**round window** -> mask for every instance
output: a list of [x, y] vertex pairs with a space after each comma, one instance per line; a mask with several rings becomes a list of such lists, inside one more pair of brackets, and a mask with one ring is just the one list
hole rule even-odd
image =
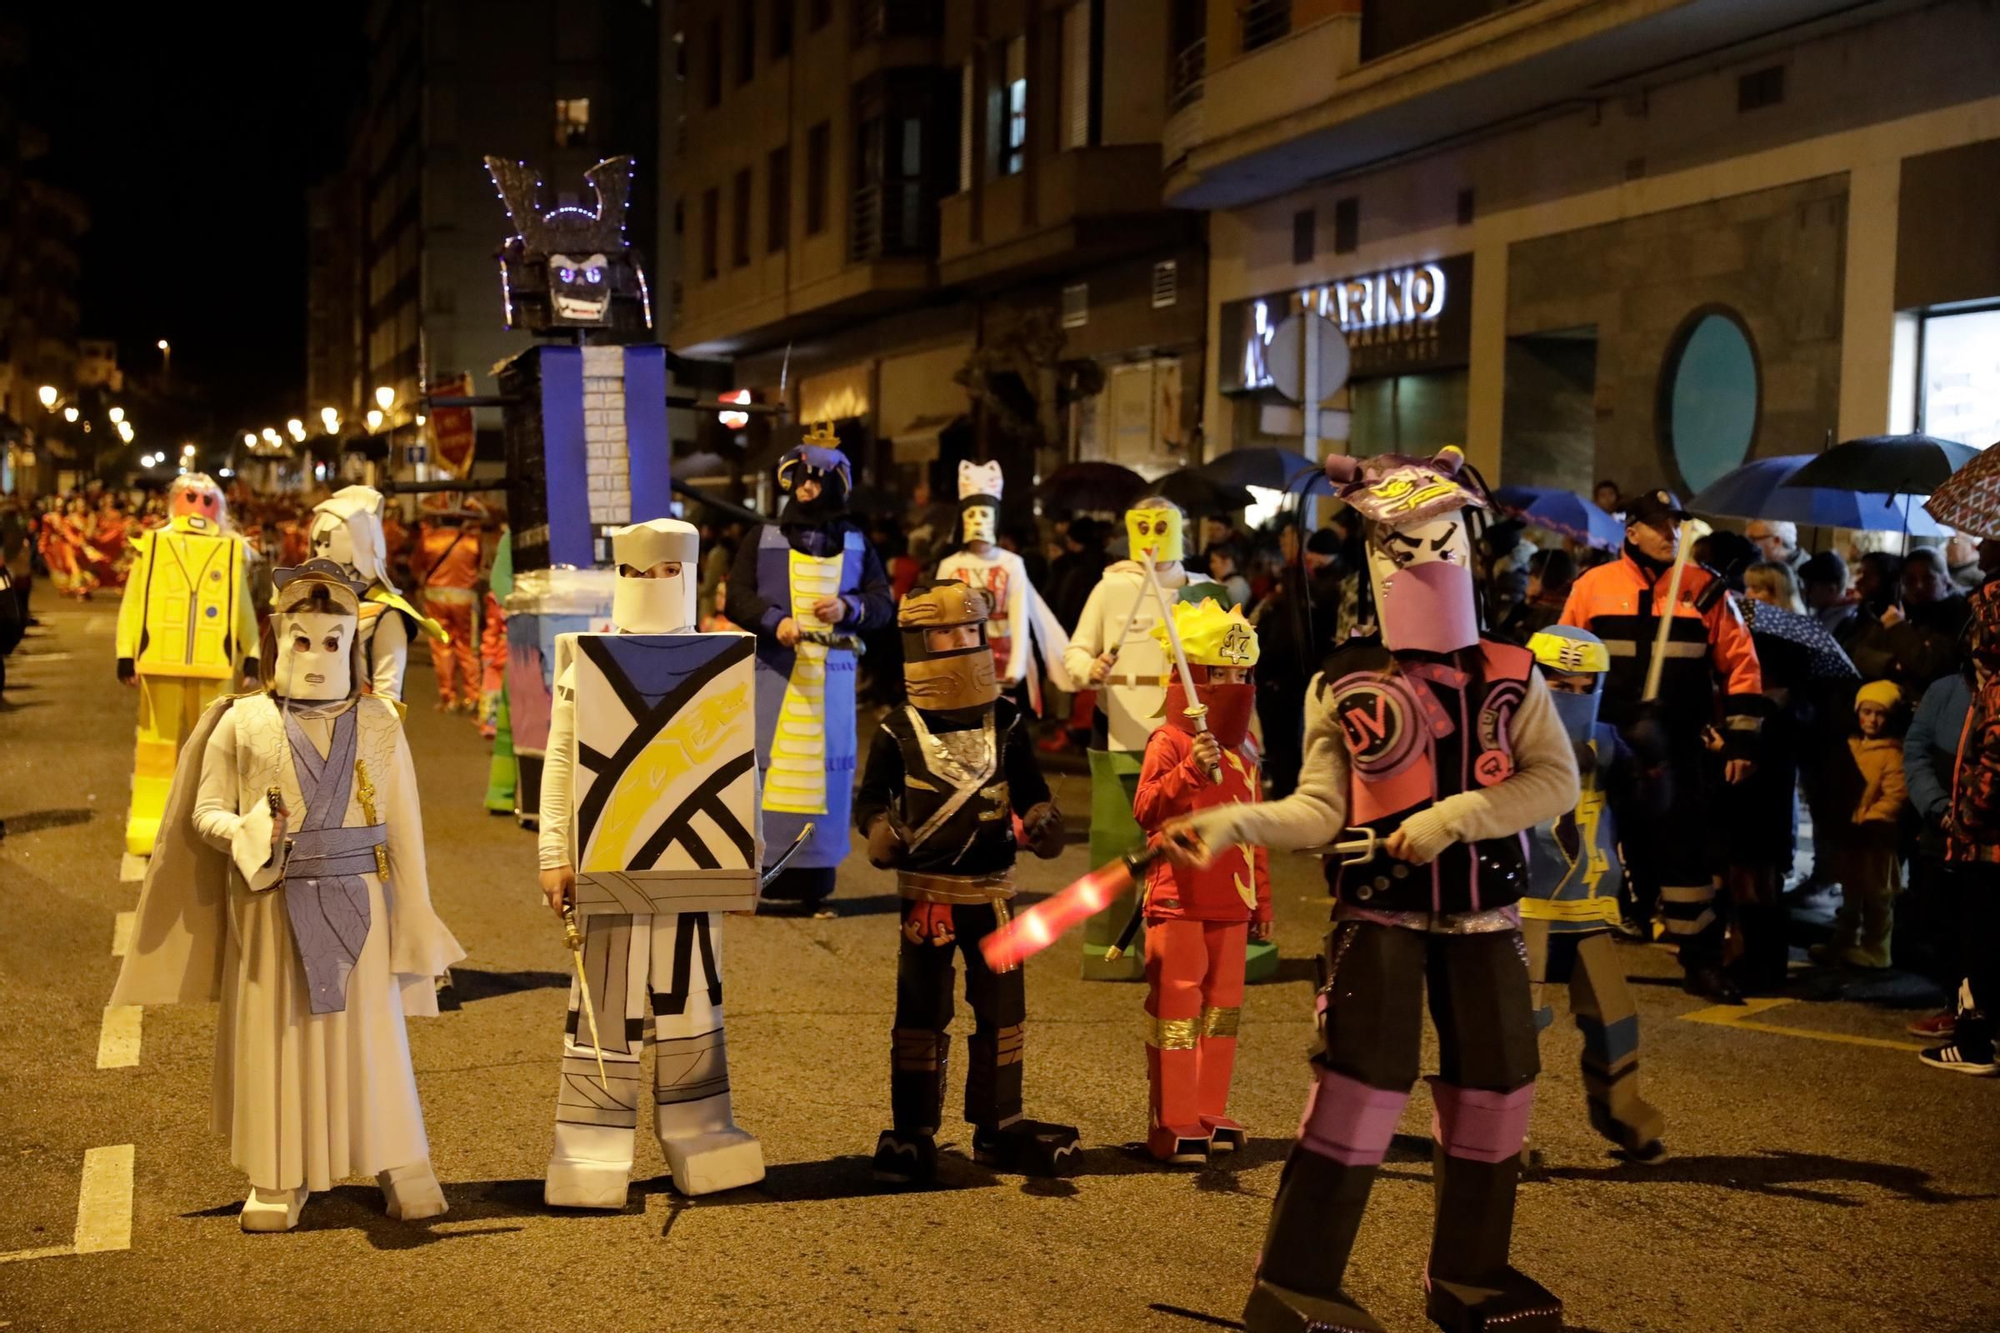
[[1659, 412], [1662, 448], [1669, 470], [1692, 495], [1741, 465], [1751, 453], [1759, 418], [1760, 378], [1756, 353], [1747, 328], [1735, 311], [1711, 306], [1691, 314], [1675, 337], [1663, 371]]

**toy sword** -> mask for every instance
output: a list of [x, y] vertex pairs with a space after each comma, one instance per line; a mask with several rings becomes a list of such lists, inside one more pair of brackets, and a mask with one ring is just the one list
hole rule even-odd
[[571, 951], [579, 985], [582, 1005], [590, 1033], [601, 1086], [608, 1096], [609, 1090], [601, 1050], [601, 1041], [582, 955], [583, 941], [578, 927], [576, 911], [573, 903], [564, 905], [563, 916], [566, 945]]
[[[1161, 611], [1169, 642], [1187, 702], [1183, 714], [1194, 723], [1198, 734], [1208, 734], [1207, 706], [1199, 702], [1189, 663], [1178, 632], [1178, 628], [1157, 577], [1157, 571], [1148, 557], [1143, 563]], [[1219, 784], [1222, 780], [1221, 766], [1217, 764], [1204, 766], [1211, 783]]]
[[814, 831], [815, 826], [813, 822], [809, 821], [804, 824], [794, 841], [773, 864], [762, 872], [759, 887], [760, 891], [772, 882], [803, 847]]
[[982, 939], [978, 945], [990, 969], [997, 972], [1009, 970], [1054, 943], [1063, 933], [1095, 914], [1143, 878], [1149, 866], [1165, 852], [1163, 844], [1155, 844], [1094, 870], [1049, 898], [1035, 904]]

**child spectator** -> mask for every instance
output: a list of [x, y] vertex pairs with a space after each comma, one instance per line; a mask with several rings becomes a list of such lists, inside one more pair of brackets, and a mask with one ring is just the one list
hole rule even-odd
[[1889, 967], [1894, 898], [1901, 888], [1898, 855], [1899, 822], [1908, 801], [1901, 740], [1893, 734], [1902, 702], [1902, 690], [1890, 681], [1874, 681], [1860, 687], [1855, 702], [1857, 733], [1848, 739], [1852, 768], [1843, 773], [1849, 791], [1859, 793], [1851, 807], [1851, 826], [1840, 831], [1836, 855], [1837, 877], [1843, 888], [1843, 903], [1835, 922], [1833, 939], [1811, 951], [1815, 961], [1875, 970]]

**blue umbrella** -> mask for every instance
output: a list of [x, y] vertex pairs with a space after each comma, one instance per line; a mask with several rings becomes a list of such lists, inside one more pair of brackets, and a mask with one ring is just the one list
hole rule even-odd
[[1791, 484], [1791, 477], [1820, 455], [1801, 454], [1761, 458], [1745, 464], [1712, 483], [1688, 502], [1687, 509], [1704, 515], [1791, 522], [1805, 526], [1827, 526], [1869, 531], [1907, 532], [1911, 536], [1938, 537], [1952, 534], [1922, 509], [1922, 495], [1901, 495]]
[[1493, 498], [1502, 509], [1532, 525], [1544, 528], [1599, 549], [1617, 551], [1624, 539], [1625, 526], [1616, 516], [1606, 513], [1589, 500], [1574, 492], [1562, 489], [1526, 486], [1503, 486], [1493, 492]]

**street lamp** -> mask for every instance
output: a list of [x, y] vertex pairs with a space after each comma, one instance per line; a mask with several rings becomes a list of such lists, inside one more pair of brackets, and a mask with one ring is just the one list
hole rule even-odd
[[125, 418], [125, 413], [123, 408], [119, 406], [113, 406], [108, 409], [107, 415], [110, 421], [115, 424], [122, 423]]
[[306, 438], [306, 431], [303, 421], [297, 417], [288, 420], [286, 426], [287, 432], [291, 435], [295, 442], [303, 443]]
[[253, 432], [246, 432], [243, 437], [243, 442], [246, 448], [254, 450], [258, 442], [258, 436]]
[[122, 441], [128, 445], [133, 442], [135, 432], [131, 423], [126, 421], [118, 421], [116, 425], [117, 431]]
[[281, 444], [281, 438], [275, 429], [267, 427], [262, 430], [261, 435], [264, 441], [274, 446]]
[[74, 406], [69, 406], [64, 409], [63, 414], [65, 421], [71, 423], [75, 423], [78, 419], [80, 414], [78, 408]]
[[384, 420], [384, 413], [379, 410], [372, 409], [367, 412], [365, 420], [369, 431], [373, 433], [379, 430]]
[[53, 410], [59, 398], [59, 394], [56, 388], [50, 385], [44, 385], [39, 388], [38, 393], [39, 400], [45, 409]]
[[163, 383], [170, 381], [171, 362], [171, 347], [169, 341], [163, 338], [156, 341], [156, 347], [162, 352], [162, 379]]
[[341, 418], [337, 409], [331, 406], [325, 406], [320, 411], [320, 417], [326, 434], [337, 434], [341, 423]]
[[375, 400], [381, 410], [385, 413], [393, 409], [397, 398], [395, 389], [386, 385], [376, 387], [374, 395]]

